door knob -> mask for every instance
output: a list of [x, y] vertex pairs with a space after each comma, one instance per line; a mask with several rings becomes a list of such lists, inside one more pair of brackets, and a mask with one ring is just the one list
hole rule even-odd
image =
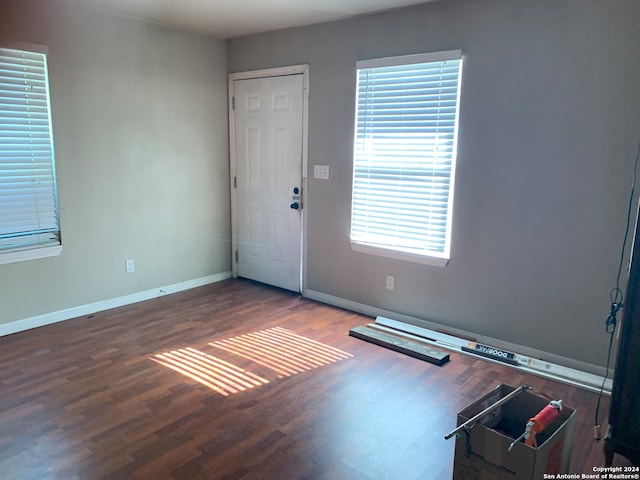
[[299, 203], [297, 202], [293, 202], [292, 204], [291, 202], [290, 208], [293, 209], [297, 209], [295, 210], [299, 209]]

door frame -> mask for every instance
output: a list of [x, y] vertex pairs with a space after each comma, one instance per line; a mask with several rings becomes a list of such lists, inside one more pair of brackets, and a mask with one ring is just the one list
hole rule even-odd
[[307, 236], [306, 217], [308, 178], [308, 105], [309, 83], [309, 64], [304, 64], [240, 72], [228, 73], [228, 96], [229, 130], [230, 174], [231, 220], [231, 248], [232, 274], [235, 279], [238, 275], [238, 264], [236, 255], [238, 248], [237, 213], [237, 191], [235, 187], [236, 171], [236, 150], [235, 145], [236, 139], [234, 101], [236, 80], [250, 79], [296, 75], [302, 75], [303, 81], [302, 141], [302, 149], [301, 170], [302, 174], [301, 199], [302, 207], [300, 211], [301, 215], [301, 253], [300, 264], [301, 276], [299, 290], [304, 295], [306, 284], [306, 240]]

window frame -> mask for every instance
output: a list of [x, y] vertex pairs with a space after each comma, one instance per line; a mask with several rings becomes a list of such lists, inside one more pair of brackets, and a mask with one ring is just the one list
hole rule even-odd
[[[364, 60], [356, 62], [356, 77], [355, 122], [353, 140], [353, 165], [351, 215], [351, 219], [349, 235], [351, 249], [357, 252], [439, 267], [446, 267], [451, 257], [451, 245], [454, 193], [460, 108], [463, 61], [463, 55], [461, 49], [435, 52]], [[426, 248], [420, 249], [372, 243], [367, 242], [360, 239], [354, 239], [354, 224], [356, 200], [356, 173], [358, 166], [358, 140], [364, 141], [365, 136], [360, 137], [358, 123], [360, 87], [360, 71], [368, 69], [390, 67], [448, 61], [459, 60], [456, 95], [455, 100], [455, 115], [453, 129], [453, 138], [448, 181], [448, 196], [446, 206], [447, 210], [443, 252], [439, 252]]]
[[48, 123], [48, 145], [50, 149], [50, 161], [47, 162], [50, 169], [50, 178], [52, 190], [50, 204], [53, 208], [56, 225], [54, 236], [57, 237], [57, 241], [42, 242], [37, 238], [47, 235], [43, 229], [25, 236], [38, 239], [30, 244], [26, 243], [12, 247], [0, 249], [0, 265], [61, 255], [62, 249], [62, 239], [56, 170], [54, 139], [48, 61], [48, 47], [43, 45], [19, 42], [0, 42], [1, 49], [42, 55], [45, 90], [46, 112]]

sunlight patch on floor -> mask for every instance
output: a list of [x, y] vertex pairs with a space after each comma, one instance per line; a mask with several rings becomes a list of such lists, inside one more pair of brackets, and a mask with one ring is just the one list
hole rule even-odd
[[268, 383], [270, 381], [225, 361], [192, 348], [187, 348], [157, 354], [151, 359], [208, 387], [224, 396], [242, 391]]
[[[278, 378], [290, 376], [353, 357], [351, 354], [279, 327], [268, 329], [213, 342], [209, 345], [241, 358], [276, 373]], [[221, 395], [226, 396], [269, 383], [269, 380], [225, 360], [190, 347], [155, 354], [150, 359], [208, 387]]]
[[278, 327], [273, 328], [210, 343], [210, 345], [242, 357], [275, 371], [281, 377], [289, 376], [352, 357], [349, 353], [296, 334], [288, 330]]

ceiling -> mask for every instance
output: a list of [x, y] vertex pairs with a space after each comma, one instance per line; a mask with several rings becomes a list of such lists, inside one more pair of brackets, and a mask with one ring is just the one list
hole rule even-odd
[[421, 3], [431, 0], [79, 0], [85, 4], [90, 4], [101, 9], [207, 34], [219, 38], [230, 38], [285, 28], [319, 23]]

